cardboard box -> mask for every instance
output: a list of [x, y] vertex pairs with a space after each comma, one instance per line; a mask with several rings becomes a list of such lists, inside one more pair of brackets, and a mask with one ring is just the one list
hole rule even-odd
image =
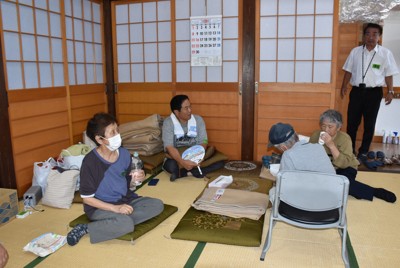
[[15, 218], [18, 212], [18, 202], [17, 191], [13, 189], [8, 189], [0, 188], [0, 226], [6, 223]]

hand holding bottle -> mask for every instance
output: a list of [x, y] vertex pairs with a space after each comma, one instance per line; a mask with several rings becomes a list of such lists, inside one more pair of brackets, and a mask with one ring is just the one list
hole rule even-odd
[[132, 169], [131, 173], [130, 174], [132, 178], [131, 183], [131, 187], [133, 186], [137, 186], [141, 185], [145, 178], [145, 172], [142, 170]]
[[134, 152], [132, 159], [131, 171], [130, 175], [132, 176], [131, 185], [131, 189], [136, 187], [135, 186], [141, 185], [142, 182], [145, 178], [145, 173], [143, 170], [143, 163], [139, 156], [138, 152]]

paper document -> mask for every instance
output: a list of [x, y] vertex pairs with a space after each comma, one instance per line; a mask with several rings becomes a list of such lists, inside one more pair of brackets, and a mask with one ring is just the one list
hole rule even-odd
[[227, 176], [221, 175], [219, 177], [214, 180], [215, 181], [210, 182], [208, 186], [210, 187], [225, 188], [230, 185], [233, 181], [233, 177], [231, 175]]

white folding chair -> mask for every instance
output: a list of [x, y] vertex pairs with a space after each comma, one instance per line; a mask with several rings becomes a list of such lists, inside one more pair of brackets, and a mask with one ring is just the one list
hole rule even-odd
[[281, 171], [277, 177], [276, 186], [270, 190], [270, 198], [272, 205], [269, 228], [260, 259], [263, 261], [268, 250], [271, 244], [272, 232], [273, 228], [277, 221], [282, 221], [295, 226], [310, 229], [318, 229], [337, 228], [341, 237], [342, 243], [342, 256], [345, 266], [349, 267], [348, 255], [346, 246], [347, 230], [346, 210], [349, 187], [349, 180], [344, 176], [340, 175], [306, 171]]

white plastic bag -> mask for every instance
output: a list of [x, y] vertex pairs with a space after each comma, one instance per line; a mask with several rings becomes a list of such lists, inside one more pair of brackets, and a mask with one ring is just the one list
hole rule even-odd
[[28, 251], [33, 253], [41, 257], [44, 257], [54, 252], [64, 245], [65, 245], [67, 241], [66, 236], [62, 236], [57, 234], [51, 233], [46, 233], [34, 239], [26, 245], [23, 249], [24, 251]]
[[77, 156], [71, 155], [67, 155], [69, 152], [66, 150], [62, 150], [63, 155], [62, 158], [63, 168], [66, 169], [73, 169], [80, 170], [82, 164], [83, 158], [86, 156], [84, 155], [75, 155]]
[[59, 157], [62, 163], [62, 167], [65, 169], [76, 169], [80, 170], [82, 163], [83, 159], [87, 153], [89, 153], [92, 149], [90, 146], [85, 144], [79, 143], [62, 150]]
[[47, 184], [47, 178], [50, 172], [53, 167], [57, 166], [57, 162], [54, 158], [50, 157], [50, 158], [43, 162], [36, 162], [34, 163], [33, 172], [32, 185], [35, 186], [40, 186], [42, 190], [42, 196], [44, 196]]

